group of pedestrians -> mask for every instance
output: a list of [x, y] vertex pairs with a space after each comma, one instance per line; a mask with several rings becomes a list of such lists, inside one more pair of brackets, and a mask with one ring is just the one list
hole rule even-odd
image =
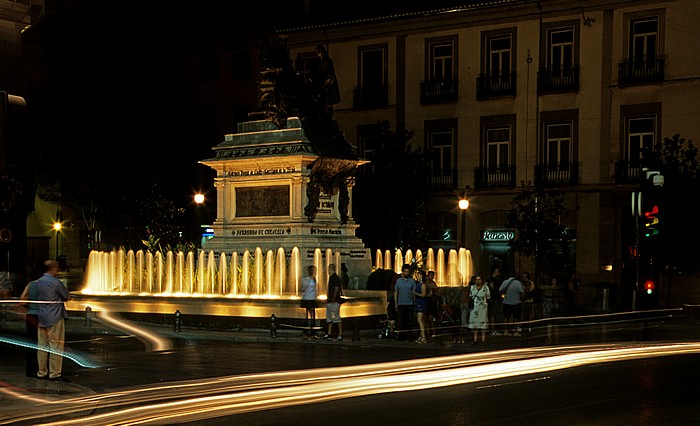
[[67, 288], [57, 277], [59, 270], [58, 261], [49, 260], [44, 263], [45, 272], [40, 278], [27, 284], [20, 298], [27, 301], [27, 309], [25, 318], [26, 330], [26, 338], [32, 343], [36, 342], [37, 350], [27, 348], [26, 375], [43, 380], [60, 381], [69, 382], [62, 374], [63, 353], [65, 342], [65, 319], [69, 317], [64, 302], [69, 301], [69, 294]]
[[[344, 282], [347, 283], [347, 269], [344, 264], [342, 266], [343, 278], [336, 273], [336, 264], [328, 264], [328, 270], [329, 274], [326, 304], [326, 332], [322, 338], [330, 340], [333, 335], [333, 327], [337, 327], [337, 340], [342, 341], [343, 337], [342, 318], [340, 312], [340, 307], [344, 300], [343, 290]], [[317, 300], [317, 269], [313, 264], [307, 267], [307, 276], [302, 278], [302, 287], [301, 306], [305, 311], [305, 318], [306, 323], [302, 335], [303, 340], [311, 337], [316, 339], [320, 338], [315, 331]]]

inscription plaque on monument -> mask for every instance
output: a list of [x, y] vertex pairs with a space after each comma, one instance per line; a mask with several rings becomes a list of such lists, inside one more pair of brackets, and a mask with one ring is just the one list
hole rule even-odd
[[242, 217], [282, 216], [290, 216], [290, 190], [288, 185], [281, 185], [279, 186], [253, 187], [240, 187], [235, 189], [236, 203], [236, 217]]

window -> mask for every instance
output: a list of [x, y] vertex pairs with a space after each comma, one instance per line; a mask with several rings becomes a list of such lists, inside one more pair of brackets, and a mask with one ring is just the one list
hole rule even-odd
[[376, 125], [358, 126], [358, 156], [365, 159], [372, 160], [380, 142], [380, 128]]
[[628, 147], [628, 157], [631, 168], [640, 168], [643, 158], [652, 150], [656, 137], [656, 118], [653, 114], [649, 116], [635, 117], [627, 118], [626, 122], [627, 134], [626, 143]]
[[430, 184], [432, 187], [453, 188], [455, 184], [456, 174], [454, 169], [455, 153], [456, 129], [456, 120], [438, 120], [426, 123], [426, 141], [427, 149], [430, 154]]
[[642, 168], [649, 166], [645, 161], [649, 159], [648, 155], [658, 140], [661, 129], [661, 103], [649, 103], [645, 104], [624, 105], [620, 107], [620, 160], [615, 162], [615, 181], [619, 183], [627, 183], [644, 179]]
[[455, 37], [448, 39], [431, 39], [427, 41], [426, 48], [427, 55], [426, 60], [426, 79], [421, 85], [421, 103], [424, 104], [444, 102], [453, 102], [457, 100], [456, 81], [455, 75], [457, 75], [456, 66], [458, 62], [456, 56], [456, 45], [457, 39]]
[[491, 32], [482, 33], [483, 55], [482, 68], [482, 72], [477, 81], [477, 97], [481, 99], [494, 96], [515, 95], [515, 28], [507, 31]]
[[431, 80], [442, 81], [451, 81], [454, 77], [454, 43], [451, 41], [446, 42], [434, 43], [430, 45], [430, 70], [429, 75]]
[[629, 57], [635, 68], [652, 68], [657, 56], [658, 24], [658, 17], [633, 20], [630, 23], [630, 47]]
[[515, 179], [515, 168], [512, 164], [511, 156], [514, 151], [514, 140], [516, 115], [505, 115], [503, 116], [494, 116], [482, 117], [480, 121], [481, 131], [481, 167], [475, 168], [475, 184], [476, 188], [501, 186], [510, 187], [514, 185]]
[[572, 147], [572, 123], [561, 123], [557, 124], [550, 124], [546, 125], [546, 156], [547, 162], [550, 168], [568, 169], [571, 161]]
[[578, 110], [548, 111], [541, 114], [542, 125], [541, 148], [539, 159], [540, 163], [536, 166], [535, 177], [537, 184], [578, 184], [578, 168], [576, 135], [578, 131]]
[[380, 46], [360, 47], [358, 64], [359, 68], [358, 77], [358, 86], [354, 91], [354, 104], [355, 108], [373, 108], [386, 106], [388, 102], [387, 96], [386, 73], [387, 65], [386, 48], [385, 44]]
[[495, 172], [498, 169], [509, 166], [510, 127], [498, 127], [486, 129], [486, 151], [487, 155], [486, 162], [487, 168]]
[[664, 10], [658, 10], [626, 15], [626, 23], [627, 27], [626, 36], [626, 62], [621, 63], [619, 67], [618, 81], [620, 85], [624, 85], [664, 81], [665, 62], [663, 55], [662, 24], [664, 17]]
[[538, 72], [538, 89], [539, 93], [548, 92], [574, 91], [578, 90], [579, 80], [578, 49], [579, 21], [572, 21], [568, 23], [558, 23], [548, 24], [544, 26], [545, 37], [542, 42], [541, 49], [542, 55], [545, 59], [545, 64]]

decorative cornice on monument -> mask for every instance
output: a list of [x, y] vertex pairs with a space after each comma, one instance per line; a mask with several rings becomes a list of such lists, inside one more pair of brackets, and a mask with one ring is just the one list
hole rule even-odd
[[238, 133], [226, 135], [225, 140], [212, 149], [217, 153], [214, 158], [206, 159], [201, 162], [253, 157], [288, 156], [300, 154], [315, 157], [319, 155], [314, 148], [313, 144], [307, 137], [298, 117], [288, 119], [285, 129], [277, 129], [275, 125], [267, 120], [262, 120], [239, 123], [237, 127]]

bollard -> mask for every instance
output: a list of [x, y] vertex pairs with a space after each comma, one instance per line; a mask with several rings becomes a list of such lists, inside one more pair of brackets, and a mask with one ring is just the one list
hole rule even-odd
[[352, 341], [360, 341], [359, 332], [358, 322], [356, 318], [354, 318], [353, 321], [353, 328]]
[[176, 332], [181, 332], [181, 312], [178, 310], [177, 309], [175, 313], [174, 330]]
[[277, 326], [276, 322], [277, 318], [276, 318], [275, 314], [272, 314], [270, 318], [270, 337], [275, 338], [277, 337]]
[[92, 310], [90, 306], [87, 306], [85, 309], [85, 326], [90, 327], [91, 327], [92, 314]]

